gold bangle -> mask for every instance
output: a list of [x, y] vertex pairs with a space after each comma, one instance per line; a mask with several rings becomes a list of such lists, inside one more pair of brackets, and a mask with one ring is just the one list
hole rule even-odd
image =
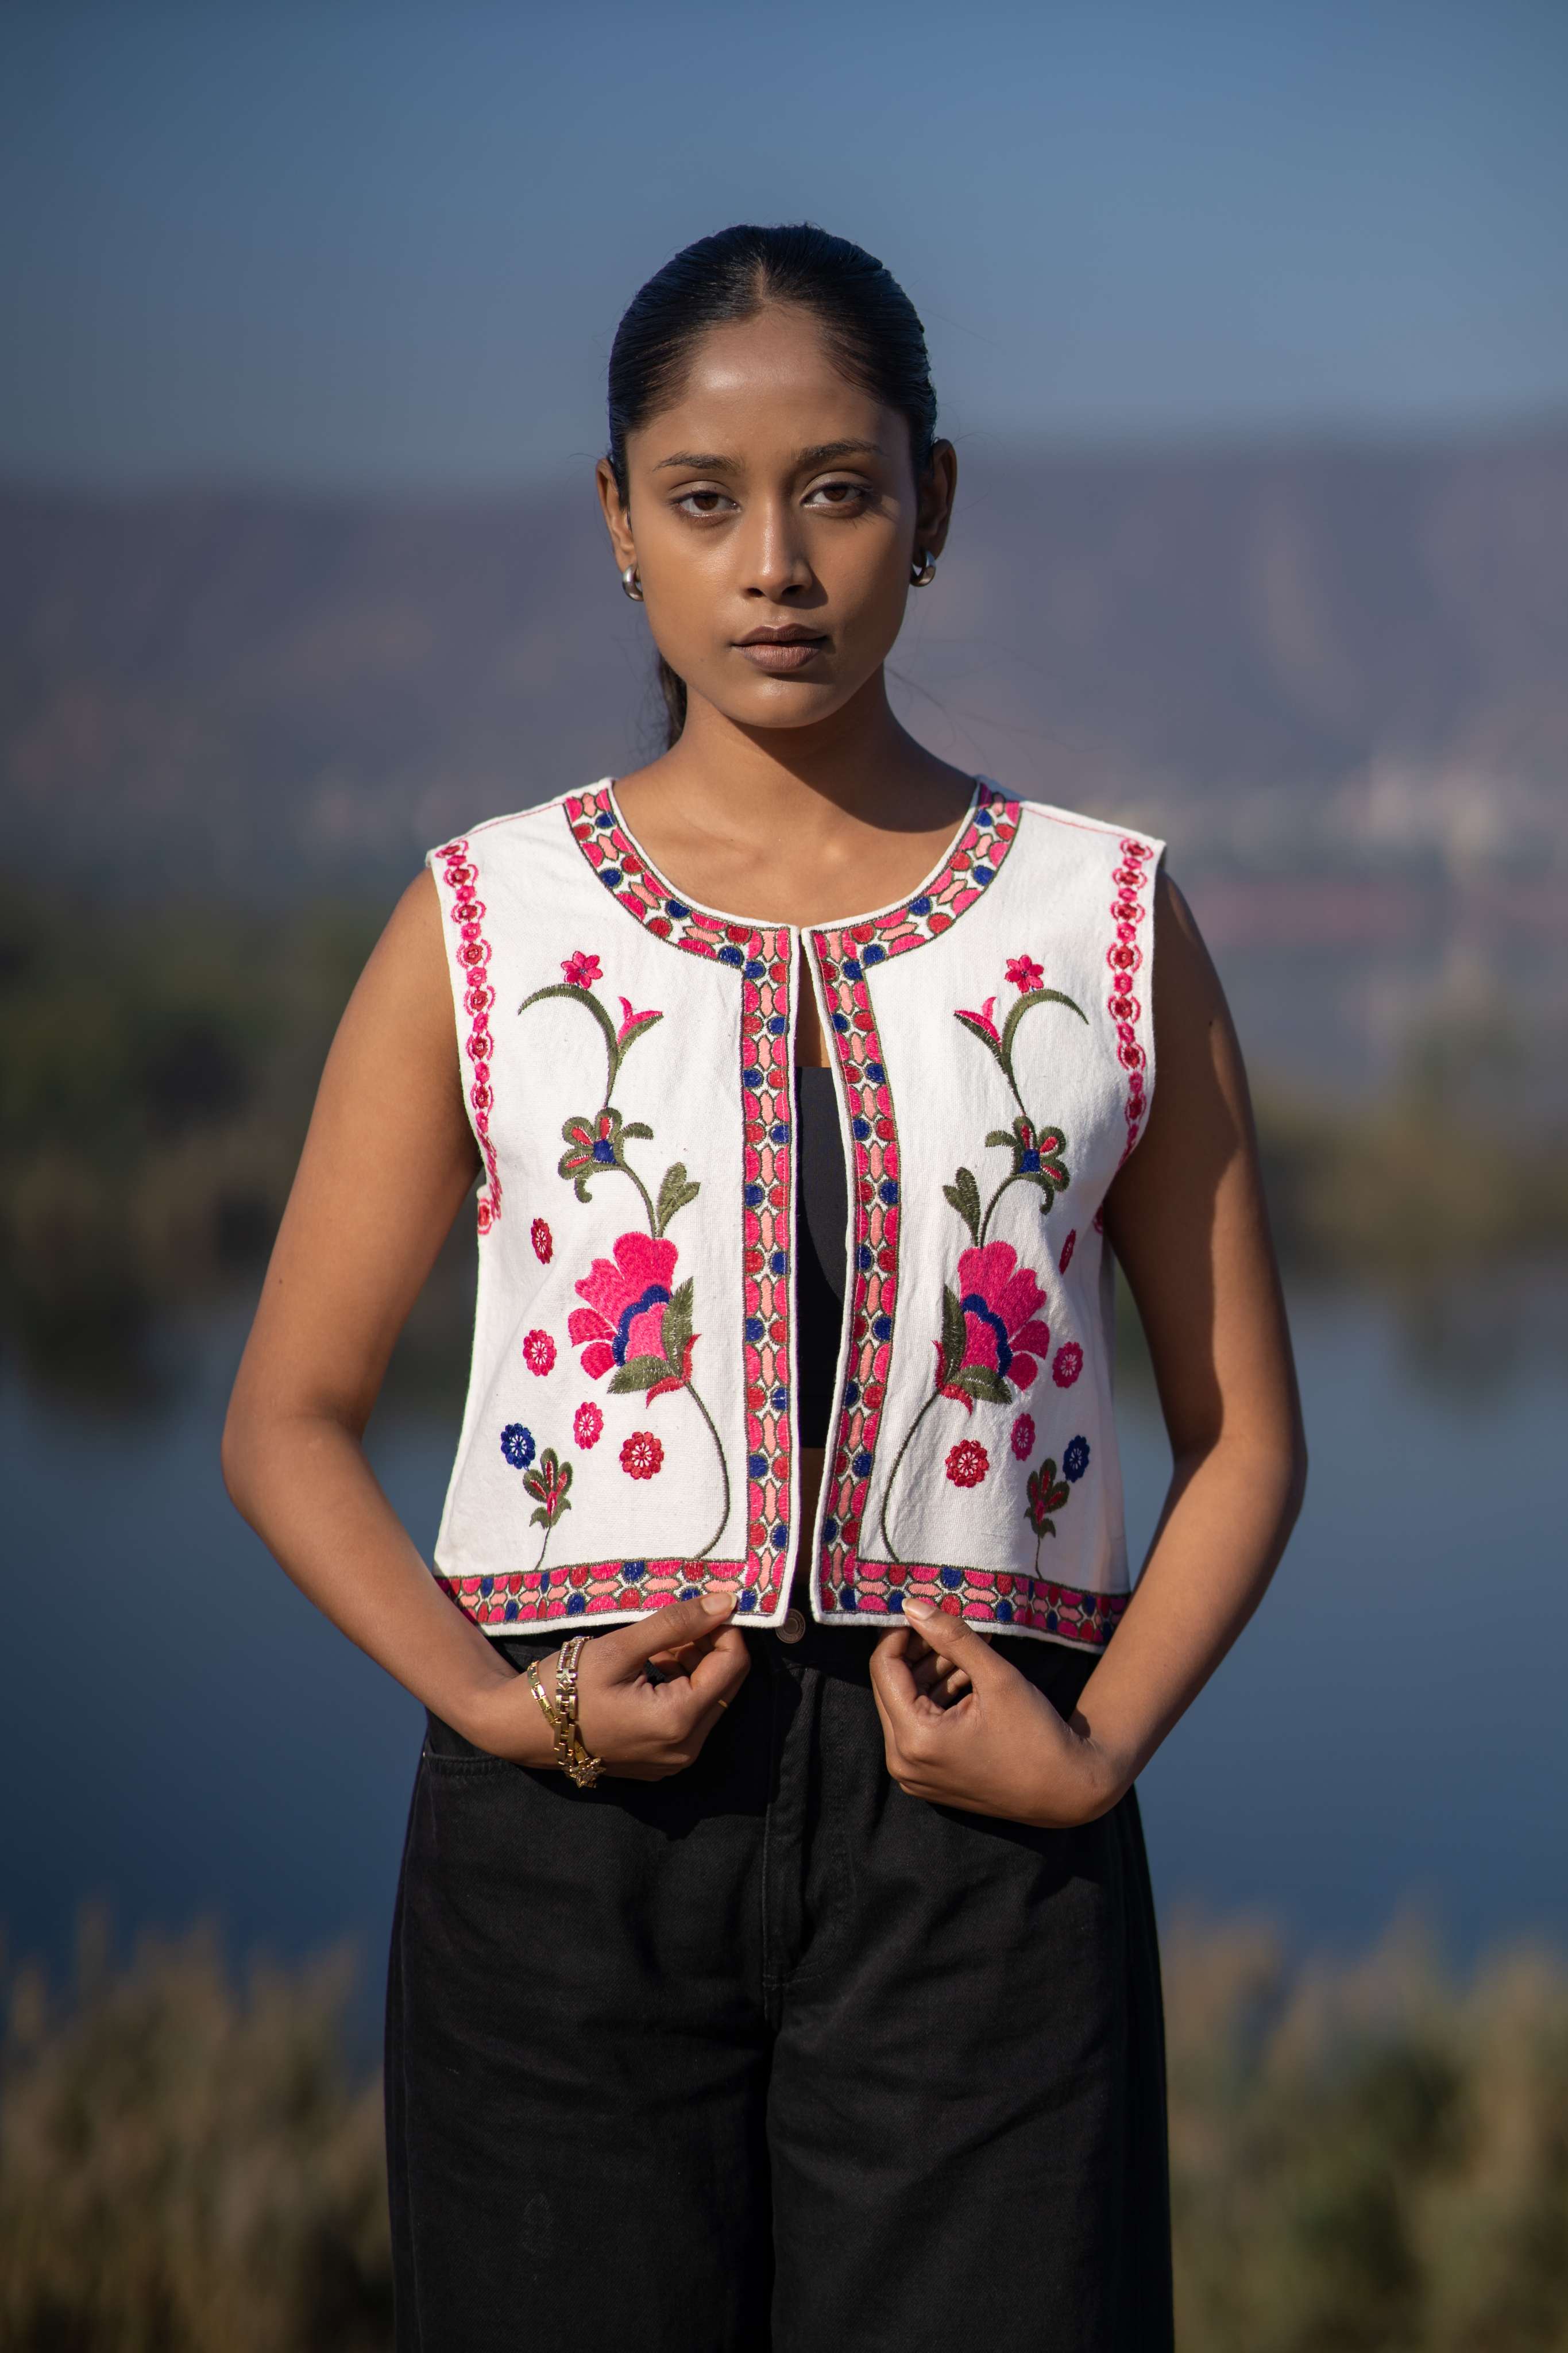
[[601, 1773], [603, 1760], [592, 1755], [583, 1740], [577, 1720], [577, 1674], [579, 1659], [587, 1637], [573, 1636], [563, 1643], [557, 1656], [554, 1706], [546, 1710], [555, 1732], [555, 1762], [578, 1787], [592, 1787]]

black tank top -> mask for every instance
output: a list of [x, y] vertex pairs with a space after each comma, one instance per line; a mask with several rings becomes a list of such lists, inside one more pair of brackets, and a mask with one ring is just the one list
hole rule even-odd
[[802, 1065], [797, 1068], [797, 1133], [799, 1155], [795, 1230], [799, 1443], [819, 1447], [826, 1443], [839, 1353], [847, 1274], [847, 1184], [832, 1071]]

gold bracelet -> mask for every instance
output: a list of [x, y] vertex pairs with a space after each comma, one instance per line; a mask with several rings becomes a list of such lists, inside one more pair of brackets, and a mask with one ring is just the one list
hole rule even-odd
[[545, 1692], [536, 1662], [531, 1660], [526, 1663], [525, 1672], [527, 1681], [552, 1733], [558, 1736], [560, 1720], [557, 1710]]
[[578, 1672], [580, 1657], [587, 1638], [580, 1635], [568, 1638], [558, 1654], [556, 1675], [556, 1760], [578, 1788], [592, 1787], [600, 1775], [603, 1760], [591, 1755], [582, 1737], [578, 1723]]
[[601, 1772], [603, 1760], [591, 1755], [582, 1738], [576, 1718], [576, 1662], [586, 1637], [572, 1637], [557, 1655], [556, 1698], [553, 1704], [545, 1691], [536, 1661], [526, 1662], [525, 1676], [554, 1737], [554, 1762], [578, 1787], [592, 1787]]

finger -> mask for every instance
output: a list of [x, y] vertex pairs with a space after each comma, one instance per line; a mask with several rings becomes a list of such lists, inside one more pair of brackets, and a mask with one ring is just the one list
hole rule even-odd
[[966, 1624], [962, 1619], [930, 1603], [910, 1599], [905, 1600], [905, 1613], [931, 1649], [953, 1669], [962, 1669], [977, 1689], [1007, 1672], [1005, 1662], [995, 1656], [986, 1635]]
[[873, 1650], [868, 1668], [874, 1694], [880, 1707], [884, 1696], [896, 1692], [903, 1707], [911, 1706], [920, 1694], [910, 1630], [894, 1629], [881, 1638]]
[[616, 1680], [634, 1681], [639, 1676], [647, 1661], [664, 1651], [677, 1650], [712, 1633], [733, 1614], [738, 1598], [733, 1591], [714, 1590], [691, 1600], [670, 1604], [628, 1625], [620, 1626], [598, 1638], [592, 1647]]
[[687, 1680], [687, 1690], [705, 1714], [719, 1702], [728, 1704], [751, 1672], [751, 1651], [739, 1628], [726, 1627], [720, 1631], [693, 1666]]

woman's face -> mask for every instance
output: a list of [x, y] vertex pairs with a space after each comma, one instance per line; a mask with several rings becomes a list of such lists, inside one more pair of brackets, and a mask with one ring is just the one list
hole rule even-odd
[[907, 421], [839, 373], [814, 317], [796, 307], [772, 304], [751, 321], [710, 330], [695, 348], [677, 398], [628, 438], [629, 508], [623, 515], [607, 461], [599, 463], [599, 486], [619, 568], [636, 562], [656, 645], [689, 689], [742, 726], [805, 727], [837, 711], [880, 669], [903, 620], [913, 550], [942, 550], [956, 469], [951, 444], [938, 443], [928, 481], [916, 486]]

